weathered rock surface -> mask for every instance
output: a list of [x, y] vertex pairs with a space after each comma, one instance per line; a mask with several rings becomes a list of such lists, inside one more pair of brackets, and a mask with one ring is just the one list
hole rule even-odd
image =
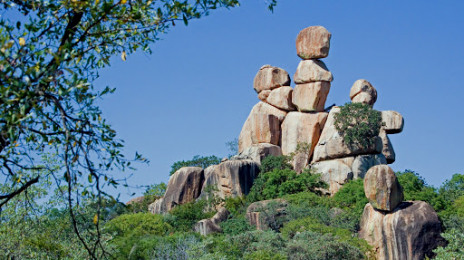
[[296, 171], [299, 172], [307, 165], [310, 157], [319, 138], [329, 113], [324, 112], [314, 113], [290, 112], [282, 123], [282, 139], [281, 146], [283, 155], [289, 155], [297, 151], [298, 144], [308, 146], [309, 150], [305, 151], [299, 151], [300, 154], [296, 155], [292, 163]]
[[296, 40], [296, 44], [297, 54], [300, 58], [307, 60], [308, 59], [313, 59], [324, 58], [328, 56], [330, 47], [330, 42], [331, 34], [327, 30], [327, 29], [321, 26], [312, 26], [302, 30], [298, 35]]
[[331, 159], [341, 158], [346, 157], [364, 154], [380, 154], [382, 151], [382, 141], [380, 137], [376, 137], [371, 144], [367, 146], [355, 145], [348, 145], [344, 142], [343, 138], [335, 128], [335, 114], [340, 112], [340, 107], [333, 107], [329, 114], [325, 125], [318, 142], [314, 150], [312, 162], [316, 162]]
[[280, 138], [281, 130], [280, 123], [279, 119], [275, 116], [270, 114], [254, 114], [251, 118], [251, 138], [253, 144], [264, 143], [269, 143], [277, 145], [281, 144], [280, 143]]
[[394, 162], [396, 157], [393, 147], [389, 138], [384, 129], [382, 128], [379, 133], [379, 136], [382, 140], [383, 147], [382, 149], [382, 153], [385, 157], [386, 159], [386, 163], [390, 164]]
[[441, 224], [436, 213], [430, 205], [422, 201], [413, 201], [411, 202], [402, 202], [392, 213], [387, 213], [376, 210], [370, 203], [366, 204], [363, 214], [361, 218], [359, 237], [365, 239], [373, 248], [376, 253], [377, 260], [395, 260], [399, 259], [418, 260], [433, 256], [432, 250], [439, 246], [444, 246], [446, 243], [440, 234], [442, 230]]
[[288, 111], [292, 111], [296, 109], [292, 102], [292, 94], [293, 90], [292, 88], [288, 86], [284, 86], [273, 90], [271, 91], [266, 100], [267, 103], [280, 109]]
[[209, 219], [205, 219], [201, 220], [194, 225], [194, 230], [204, 236], [214, 233], [222, 232], [222, 230], [219, 224], [227, 219], [230, 213], [226, 208], [222, 207], [218, 211], [213, 217]]
[[264, 158], [270, 155], [277, 156], [283, 155], [282, 154], [281, 147], [279, 146], [268, 143], [261, 143], [259, 144], [254, 144], [244, 150], [244, 151], [237, 155], [232, 157], [231, 160], [243, 160], [247, 159], [252, 160], [260, 164]]
[[250, 160], [230, 160], [217, 165], [208, 167], [205, 171], [205, 177], [206, 177], [200, 197], [204, 198], [208, 198], [212, 195], [207, 192], [211, 192], [216, 196], [222, 199], [229, 197], [236, 197], [248, 194], [255, 179], [258, 175], [259, 171], [259, 165], [257, 162]]
[[253, 129], [259, 129], [262, 127], [259, 125], [252, 125], [257, 121], [252, 119], [258, 115], [272, 115], [278, 118], [279, 121], [282, 122], [287, 114], [288, 113], [264, 102], [258, 102], [252, 109], [249, 115], [242, 128], [239, 138], [239, 153], [243, 151], [246, 148], [252, 146], [253, 142], [252, 136], [254, 136]]
[[323, 81], [327, 81], [331, 82], [333, 79], [332, 73], [328, 69], [325, 64], [321, 61], [316, 59], [310, 60], [304, 60], [300, 62], [294, 75], [294, 81], [296, 84], [300, 84], [312, 82]]
[[[286, 208], [288, 205], [287, 201], [280, 199], [275, 199], [273, 200], [267, 200], [255, 202], [249, 205], [246, 212], [246, 217], [250, 225], [255, 226], [259, 230], [269, 230], [267, 229], [279, 230], [280, 226], [277, 226], [277, 219], [282, 217], [286, 215]], [[270, 210], [271, 206], [274, 210]]]
[[364, 178], [364, 188], [365, 194], [368, 199], [370, 204], [376, 209], [387, 211], [392, 211], [403, 201], [404, 197], [402, 188], [399, 183], [393, 170], [387, 165], [377, 165], [370, 168], [366, 174]]
[[274, 67], [269, 65], [265, 65], [260, 68], [254, 79], [254, 83], [253, 85], [256, 92], [259, 93], [264, 90], [270, 90], [284, 86], [290, 86], [290, 76], [285, 70], [278, 67]]
[[377, 99], [377, 92], [375, 88], [373, 87], [371, 83], [364, 79], [360, 79], [356, 81], [355, 82], [350, 91], [350, 99], [351, 99], [353, 103], [360, 103], [367, 104], [371, 106], [373, 106]]
[[298, 111], [303, 112], [311, 112], [316, 111], [320, 112], [324, 111], [325, 102], [327, 97], [330, 90], [330, 82], [324, 81], [314, 82], [302, 84], [297, 84], [292, 94], [292, 100], [293, 104], [297, 107]]
[[343, 184], [354, 178], [353, 177], [353, 173], [350, 167], [339, 160], [328, 160], [326, 161], [322, 161], [311, 165], [311, 167], [316, 172], [321, 174], [321, 179], [329, 185], [329, 193], [333, 195], [341, 188]]
[[384, 124], [383, 128], [387, 134], [393, 134], [402, 132], [404, 124], [404, 120], [401, 114], [395, 111], [388, 110], [390, 111], [381, 111], [382, 121]]
[[351, 166], [351, 168], [353, 172], [353, 178], [355, 179], [360, 178], [364, 178], [365, 175], [370, 168], [376, 165], [380, 165], [388, 163], [384, 155], [382, 154], [370, 154], [368, 155], [360, 155], [356, 156]]
[[258, 95], [258, 97], [261, 101], [265, 102], [270, 94], [271, 92], [271, 90], [265, 90], [261, 91]]
[[163, 198], [156, 201], [149, 208], [153, 210], [152, 212], [156, 214], [168, 212], [175, 206], [187, 203], [193, 201], [198, 198], [202, 189], [205, 178], [203, 169], [200, 167], [183, 167], [175, 172], [170, 178], [167, 186], [165, 194]]

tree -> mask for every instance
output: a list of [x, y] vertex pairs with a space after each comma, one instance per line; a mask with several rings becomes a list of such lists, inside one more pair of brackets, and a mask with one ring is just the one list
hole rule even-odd
[[[239, 5], [238, 0], [191, 0], [177, 1], [160, 0], [156, 1], [128, 0], [66, 0], [62, 1], [18, 0], [5, 1], [1, 3], [2, 14], [0, 21], [0, 96], [0, 170], [3, 175], [1, 179], [10, 189], [0, 195], [0, 209], [16, 196], [24, 192], [44, 178], [51, 176], [56, 181], [65, 179], [67, 191], [66, 199], [74, 231], [91, 258], [96, 258], [96, 250], [101, 247], [99, 230], [101, 207], [96, 208], [94, 220], [97, 232], [93, 242], [84, 241], [76, 217], [76, 207], [81, 196], [85, 195], [101, 204], [103, 197], [110, 196], [104, 191], [107, 186], [117, 186], [120, 182], [109, 173], [114, 170], [132, 170], [132, 161], [146, 161], [139, 153], [133, 160], [127, 158], [122, 154], [123, 141], [116, 138], [116, 133], [102, 116], [96, 101], [115, 90], [108, 87], [102, 90], [95, 89], [93, 82], [98, 76], [99, 69], [109, 66], [111, 57], [118, 54], [123, 61], [130, 54], [138, 50], [150, 52], [150, 44], [157, 41], [161, 34], [180, 21], [187, 25], [189, 20], [199, 18], [218, 8], [229, 8]], [[52, 168], [40, 155], [54, 152], [61, 163], [59, 168]], [[269, 2], [269, 9], [274, 9], [275, 0]]]

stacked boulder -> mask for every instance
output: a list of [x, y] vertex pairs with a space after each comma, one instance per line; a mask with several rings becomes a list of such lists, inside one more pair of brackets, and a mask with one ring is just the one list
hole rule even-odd
[[386, 165], [378, 165], [369, 169], [364, 179], [364, 188], [365, 194], [369, 201], [366, 205], [361, 219], [359, 236], [367, 241], [373, 248], [376, 254], [376, 259], [382, 260], [387, 259], [423, 259], [426, 257], [433, 257], [432, 250], [439, 246], [443, 246], [447, 243], [440, 235], [442, 230], [440, 222], [436, 213], [430, 205], [422, 201], [403, 201], [403, 191], [392, 169]]
[[[265, 65], [260, 68], [254, 80], [254, 88], [258, 95], [260, 102], [254, 106], [243, 126], [239, 138], [239, 155], [234, 159], [250, 159], [260, 163], [263, 158], [268, 155], [287, 155], [292, 156], [292, 164], [295, 171], [300, 173], [306, 168], [313, 168], [322, 175], [322, 179], [329, 184], [328, 193], [333, 194], [338, 191], [343, 184], [354, 178], [362, 178], [370, 167], [381, 164], [393, 163], [395, 159], [395, 153], [387, 134], [401, 133], [404, 122], [400, 113], [393, 111], [382, 111], [382, 118], [383, 124], [378, 137], [368, 146], [356, 146], [345, 144], [343, 136], [335, 129], [335, 115], [340, 112], [340, 107], [332, 107], [329, 114], [324, 107], [333, 79], [332, 74], [321, 59], [328, 56], [330, 45], [331, 34], [323, 26], [312, 26], [302, 30], [297, 36], [296, 43], [297, 54], [301, 60], [294, 75], [295, 89], [290, 88], [290, 78], [287, 72], [281, 68]], [[377, 91], [366, 79], [356, 80], [350, 91], [350, 98], [353, 103], [364, 103], [372, 107], [377, 99]]]

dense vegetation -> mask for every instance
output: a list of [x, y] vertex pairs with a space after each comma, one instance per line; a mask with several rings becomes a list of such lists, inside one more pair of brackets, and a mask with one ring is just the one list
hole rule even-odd
[[[167, 215], [154, 215], [147, 212], [147, 202], [142, 200], [127, 206], [115, 201], [104, 201], [99, 217], [86, 213], [99, 206], [89, 198], [75, 208], [83, 217], [78, 219], [78, 225], [87, 227], [82, 239], [90, 239], [97, 231], [92, 223], [99, 221], [101, 226], [102, 248], [98, 250], [100, 258], [119, 259], [363, 259], [368, 259], [373, 255], [367, 242], [357, 237], [360, 217], [367, 200], [364, 195], [362, 179], [354, 180], [348, 183], [333, 197], [321, 195], [318, 191], [326, 186], [316, 174], [307, 170], [298, 176], [288, 163], [289, 158], [270, 156], [263, 161], [260, 174], [247, 197], [228, 198], [222, 202], [232, 214], [221, 225], [223, 233], [203, 237], [192, 231], [192, 227], [198, 220], [211, 217], [215, 212], [211, 210], [211, 201], [202, 200], [178, 206]], [[0, 258], [37, 259], [84, 259], [87, 253], [78, 242], [67, 213], [69, 209], [58, 207], [59, 190], [50, 193], [51, 180], [12, 200], [0, 215]], [[450, 241], [448, 247], [436, 249], [437, 259], [464, 259], [462, 245], [464, 238], [464, 175], [455, 174], [438, 189], [428, 185], [420, 175], [410, 170], [396, 173], [404, 189], [405, 200], [425, 200], [434, 207], [445, 226], [444, 237]], [[259, 230], [249, 225], [245, 217], [246, 209], [253, 201], [282, 198], [288, 203], [284, 214], [276, 214], [282, 207], [277, 203], [270, 203], [261, 209], [263, 219], [268, 225], [267, 230]], [[149, 202], [163, 194], [166, 184], [155, 184], [148, 187], [144, 195]], [[1, 190], [9, 188], [2, 185]]]

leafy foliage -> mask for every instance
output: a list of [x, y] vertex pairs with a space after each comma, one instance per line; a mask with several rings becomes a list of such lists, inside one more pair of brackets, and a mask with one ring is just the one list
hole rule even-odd
[[177, 206], [168, 213], [165, 217], [165, 221], [175, 228], [175, 229], [179, 231], [186, 232], [191, 231], [194, 224], [198, 221], [202, 219], [210, 218], [210, 217], [214, 216], [215, 212], [205, 212], [205, 210], [208, 206], [206, 200], [196, 200], [198, 201], [191, 202], [181, 205]]
[[456, 259], [464, 259], [464, 250], [462, 246], [464, 242], [464, 235], [463, 230], [459, 231], [455, 229], [452, 229], [447, 232], [441, 235], [450, 243], [445, 247], [439, 247], [432, 252], [436, 253], [436, 257], [433, 259], [441, 260]]
[[340, 112], [335, 114], [335, 126], [337, 130], [343, 137], [346, 144], [353, 146], [359, 145], [363, 147], [371, 145], [374, 137], [378, 136], [382, 122], [381, 121], [381, 112], [372, 109], [369, 105], [360, 103], [348, 103], [340, 107]]
[[264, 173], [272, 171], [276, 169], [281, 170], [288, 169], [292, 169], [292, 165], [290, 163], [290, 158], [287, 156], [279, 156], [269, 155], [262, 160], [260, 168], [260, 173]]
[[255, 180], [247, 199], [251, 202], [281, 197], [287, 194], [292, 194], [305, 191], [314, 192], [319, 188], [327, 186], [320, 178], [320, 175], [312, 173], [309, 171], [305, 171], [298, 175], [296, 172], [287, 168], [282, 170], [278, 169], [274, 169], [273, 171], [259, 174]]
[[424, 179], [417, 173], [411, 170], [404, 170], [406, 171], [396, 173], [399, 182], [403, 188], [404, 196], [405, 200], [418, 200], [425, 201], [430, 204], [434, 205], [437, 199], [437, 194], [436, 190], [432, 187], [428, 186]]
[[170, 175], [174, 174], [176, 171], [183, 167], [199, 167], [206, 168], [211, 165], [219, 164], [222, 160], [218, 157], [213, 155], [209, 156], [202, 156], [196, 155], [191, 160], [183, 161], [185, 160], [179, 161], [178, 161], [172, 164], [171, 167]]

